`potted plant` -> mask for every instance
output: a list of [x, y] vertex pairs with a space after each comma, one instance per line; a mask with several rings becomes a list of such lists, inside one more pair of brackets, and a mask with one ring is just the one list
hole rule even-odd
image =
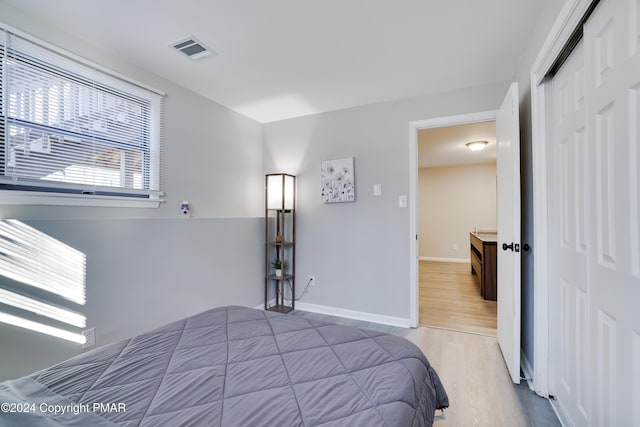
[[277, 278], [282, 276], [282, 271], [286, 269], [288, 266], [287, 262], [288, 261], [277, 258], [272, 262], [272, 266], [275, 270], [275, 274]]

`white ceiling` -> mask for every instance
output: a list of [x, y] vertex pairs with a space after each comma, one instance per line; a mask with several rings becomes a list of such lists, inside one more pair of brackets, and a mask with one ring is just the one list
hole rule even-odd
[[[472, 164], [496, 162], [496, 128], [495, 121], [483, 122], [434, 128], [423, 129], [418, 132], [418, 163], [420, 168]], [[489, 142], [483, 151], [473, 152], [466, 147], [465, 143], [478, 140], [485, 140]]]
[[[3, 3], [84, 40], [141, 68], [157, 74], [260, 122], [267, 122], [366, 104], [511, 80], [514, 76], [522, 50], [541, 10], [553, 0], [400, 0], [127, 0], [0, 0]], [[193, 35], [220, 55], [194, 63], [169, 47], [169, 43]]]

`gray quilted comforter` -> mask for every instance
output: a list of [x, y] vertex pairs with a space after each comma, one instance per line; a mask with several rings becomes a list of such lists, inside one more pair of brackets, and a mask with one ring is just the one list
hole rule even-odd
[[240, 307], [220, 307], [173, 323], [139, 336], [99, 348], [24, 378], [0, 383], [0, 402], [17, 402], [13, 407], [22, 411], [0, 411], [0, 425], [51, 425], [204, 426], [432, 426], [435, 410], [449, 406], [447, 396], [436, 373], [418, 348], [405, 339], [376, 332], [310, 320], [300, 316], [285, 315]]

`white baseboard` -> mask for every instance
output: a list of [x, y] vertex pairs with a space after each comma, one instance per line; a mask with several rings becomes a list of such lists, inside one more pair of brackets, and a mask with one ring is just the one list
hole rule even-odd
[[470, 263], [470, 259], [450, 258], [428, 257], [419, 257], [420, 262], [421, 261], [430, 261], [441, 262], [460, 263]]
[[296, 309], [321, 314], [347, 318], [364, 321], [383, 324], [391, 326], [401, 327], [410, 328], [410, 319], [357, 311], [332, 307], [308, 303], [302, 302], [296, 302]]
[[[263, 303], [256, 306], [255, 305], [254, 309], [264, 310], [265, 305]], [[267, 306], [270, 306], [275, 305], [275, 297], [267, 302]]]
[[[358, 320], [392, 326], [408, 328], [410, 327], [410, 319], [376, 314], [332, 307], [297, 301], [295, 304], [296, 309], [309, 312]], [[268, 305], [272, 305], [275, 304], [275, 299], [268, 301]], [[257, 309], [264, 309], [264, 304], [254, 307]], [[290, 303], [288, 300], [284, 302]]]
[[[273, 298], [267, 301], [267, 307], [270, 307], [277, 304], [275, 298]], [[264, 304], [261, 304], [257, 306], [253, 308], [255, 309], [264, 310]], [[284, 302], [286, 305], [290, 305], [292, 301], [286, 298], [285, 297]], [[297, 306], [300, 303], [296, 303]]]

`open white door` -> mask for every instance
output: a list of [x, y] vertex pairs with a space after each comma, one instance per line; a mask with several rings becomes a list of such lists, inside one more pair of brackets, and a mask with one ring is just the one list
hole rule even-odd
[[498, 317], [497, 321], [498, 335], [498, 342], [513, 382], [520, 383], [520, 336], [521, 310], [520, 207], [520, 170], [518, 85], [515, 81], [510, 87], [498, 113], [496, 122], [497, 158], [497, 194], [498, 264], [497, 285]]

